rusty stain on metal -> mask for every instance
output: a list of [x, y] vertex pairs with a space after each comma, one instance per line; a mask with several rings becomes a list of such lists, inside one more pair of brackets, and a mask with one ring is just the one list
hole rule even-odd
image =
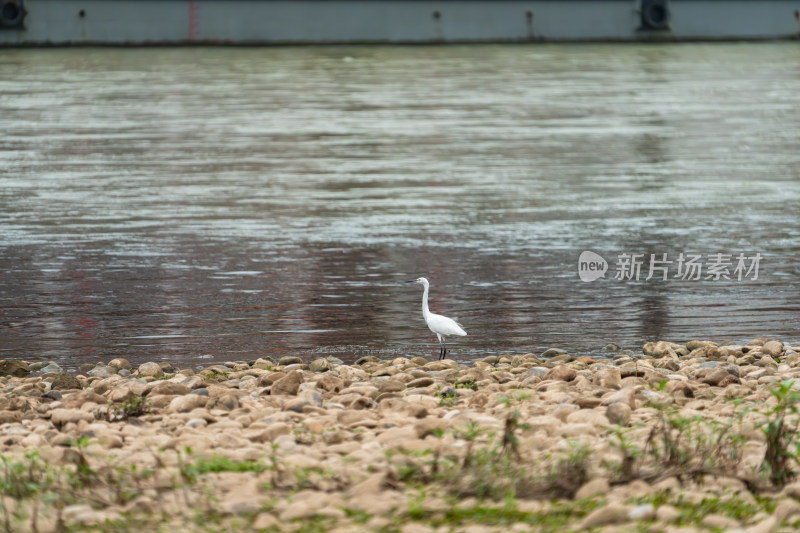
[[199, 24], [199, 20], [198, 7], [195, 0], [188, 0], [188, 33], [187, 37], [189, 42], [194, 41], [197, 35], [197, 31]]
[[534, 36], [533, 29], [533, 15], [532, 11], [526, 11], [526, 16], [527, 38], [530, 40], [532, 40]]

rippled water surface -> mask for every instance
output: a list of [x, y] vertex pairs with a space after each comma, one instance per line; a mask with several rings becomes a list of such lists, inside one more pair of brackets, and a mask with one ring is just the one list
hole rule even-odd
[[[0, 61], [0, 356], [56, 361], [68, 367], [123, 356], [135, 363], [164, 359], [185, 366], [270, 355], [337, 356], [349, 361], [358, 356], [436, 355], [438, 348], [419, 311], [421, 288], [402, 281], [425, 274], [432, 282], [432, 309], [461, 320], [470, 336], [452, 340], [449, 353], [460, 361], [502, 352], [523, 353], [557, 345], [577, 353], [601, 353], [608, 341], [633, 349], [652, 339], [746, 341], [759, 334], [800, 342], [800, 54], [796, 43], [759, 44], [575, 45], [1, 50]], [[677, 280], [677, 263], [668, 264], [668, 281], [648, 277], [650, 254], [675, 261], [681, 253], [690, 254], [731, 254], [730, 280]], [[606, 278], [584, 283], [578, 276], [578, 257], [584, 249], [597, 252], [610, 263]], [[644, 254], [640, 279], [614, 279], [620, 254]], [[758, 272], [738, 281], [733, 270], [739, 253], [762, 256]]]

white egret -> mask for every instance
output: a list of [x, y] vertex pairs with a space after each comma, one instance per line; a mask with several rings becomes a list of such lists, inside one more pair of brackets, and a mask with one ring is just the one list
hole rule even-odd
[[453, 335], [466, 336], [467, 334], [464, 330], [455, 320], [429, 311], [428, 302], [429, 283], [426, 278], [423, 277], [407, 281], [407, 283], [418, 283], [424, 286], [424, 290], [422, 300], [422, 308], [423, 316], [427, 325], [432, 332], [436, 334], [440, 344], [440, 353], [439, 360], [445, 359], [446, 355], [446, 345], [445, 336]]

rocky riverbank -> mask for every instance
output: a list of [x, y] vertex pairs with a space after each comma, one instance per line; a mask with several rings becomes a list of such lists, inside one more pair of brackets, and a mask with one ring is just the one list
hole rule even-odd
[[364, 358], [349, 366], [334, 358], [304, 362], [297, 358], [224, 363], [196, 371], [153, 362], [134, 367], [121, 358], [86, 369], [86, 375], [70, 376], [55, 365], [0, 360], [0, 447], [3, 490], [0, 531], [325, 531], [440, 532], [613, 530], [618, 531], [794, 531], [800, 524], [797, 410], [800, 405], [800, 348], [764, 338], [743, 345], [720, 345], [707, 341], [647, 343], [637, 354], [611, 346], [597, 357], [575, 357], [554, 348], [541, 354], [490, 357], [467, 366], [448, 360]]

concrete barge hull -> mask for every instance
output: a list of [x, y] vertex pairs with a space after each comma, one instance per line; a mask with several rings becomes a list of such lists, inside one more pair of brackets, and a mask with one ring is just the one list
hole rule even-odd
[[542, 41], [605, 41], [783, 39], [800, 37], [800, 0], [364, 0], [0, 0], [4, 19], [0, 20], [0, 46], [51, 45], [244, 44], [389, 43], [509, 42]]

